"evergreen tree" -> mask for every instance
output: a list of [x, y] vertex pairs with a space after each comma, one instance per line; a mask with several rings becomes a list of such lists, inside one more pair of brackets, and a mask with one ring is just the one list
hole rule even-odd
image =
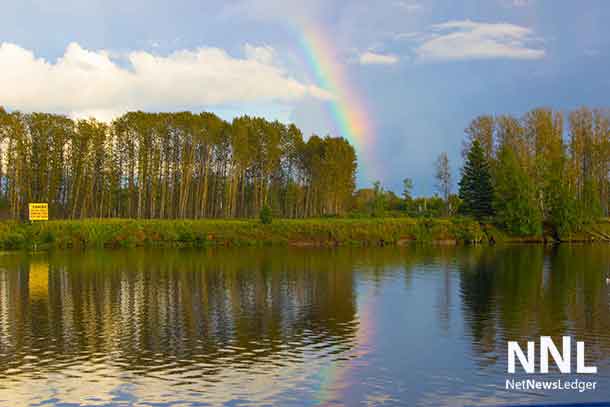
[[459, 196], [463, 203], [461, 207], [464, 214], [473, 216], [478, 219], [493, 215], [493, 190], [489, 165], [482, 147], [479, 141], [475, 139], [472, 144], [467, 156], [466, 162], [462, 171], [462, 177], [459, 183]]

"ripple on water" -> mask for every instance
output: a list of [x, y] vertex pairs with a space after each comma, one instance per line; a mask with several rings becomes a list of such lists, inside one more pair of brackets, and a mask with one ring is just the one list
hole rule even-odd
[[[76, 405], [168, 403], [189, 405], [203, 400], [210, 405], [278, 405], [346, 404], [423, 405], [499, 404], [551, 400], [554, 396], [507, 393], [501, 388], [506, 372], [506, 341], [523, 341], [543, 335], [571, 335], [587, 343], [587, 363], [599, 366], [598, 380], [610, 384], [610, 291], [600, 276], [610, 263], [610, 251], [587, 248], [550, 251], [542, 247], [501, 249], [417, 247], [412, 249], [280, 252], [265, 248], [248, 254], [223, 251], [104, 252], [102, 261], [92, 253], [40, 255], [49, 264], [47, 295], [37, 287], [36, 297], [28, 296], [28, 257], [0, 258], [0, 274], [0, 400], [10, 400], [12, 405], [71, 403]], [[588, 257], [586, 268], [578, 259]]]

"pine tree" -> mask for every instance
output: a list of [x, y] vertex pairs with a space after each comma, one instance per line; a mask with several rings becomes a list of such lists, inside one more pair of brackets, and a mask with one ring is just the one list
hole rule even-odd
[[466, 162], [462, 171], [462, 177], [459, 183], [459, 196], [463, 203], [461, 208], [464, 213], [479, 219], [493, 215], [493, 190], [489, 165], [482, 147], [478, 140], [475, 139], [472, 144], [467, 156]]

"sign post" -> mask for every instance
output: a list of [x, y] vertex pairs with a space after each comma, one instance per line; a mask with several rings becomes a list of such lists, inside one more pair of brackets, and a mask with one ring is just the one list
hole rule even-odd
[[48, 203], [29, 203], [29, 221], [39, 221], [48, 220]]

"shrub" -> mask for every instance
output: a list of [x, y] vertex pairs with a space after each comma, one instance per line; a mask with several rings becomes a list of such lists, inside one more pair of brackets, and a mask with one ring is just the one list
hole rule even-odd
[[264, 205], [259, 214], [260, 220], [262, 224], [271, 224], [272, 222], [272, 212], [270, 207], [266, 205]]
[[20, 249], [24, 247], [26, 242], [26, 238], [21, 232], [17, 231], [9, 231], [5, 236], [3, 240], [3, 247], [7, 249]]

